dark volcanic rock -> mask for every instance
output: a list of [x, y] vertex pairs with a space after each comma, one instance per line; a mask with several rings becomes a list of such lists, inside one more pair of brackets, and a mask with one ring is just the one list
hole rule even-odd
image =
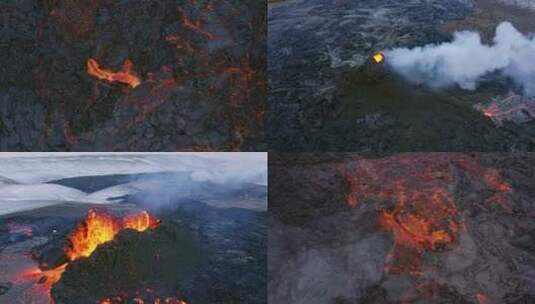
[[490, 77], [474, 92], [453, 88], [438, 91], [417, 85], [410, 85], [388, 68], [388, 57], [382, 65], [371, 68], [369, 57], [377, 51], [398, 47], [412, 47], [447, 41], [452, 38], [441, 29], [443, 25], [470, 18], [476, 11], [471, 0], [420, 0], [414, 1], [388, 0], [360, 1], [298, 0], [275, 6], [269, 10], [268, 25], [268, 84], [269, 88], [266, 137], [271, 149], [279, 151], [346, 151], [372, 152], [429, 151], [531, 151], [535, 149], [535, 124], [509, 125], [499, 128], [489, 119], [474, 110], [472, 105], [515, 89], [502, 78]]
[[[152, 231], [138, 232], [126, 230], [119, 233], [115, 240], [100, 246], [89, 258], [81, 258], [69, 264], [60, 281], [53, 286], [52, 294], [57, 303], [74, 303], [94, 303], [98, 300], [120, 296], [129, 300], [138, 297], [152, 303], [155, 298], [164, 298], [170, 296], [184, 299], [189, 303], [243, 303], [262, 304], [266, 303], [266, 270], [267, 234], [266, 213], [237, 208], [214, 208], [200, 201], [182, 199], [173, 206], [167, 205], [155, 210], [154, 214], [163, 221], [161, 226]], [[33, 250], [48, 258], [47, 248], [57, 247], [58, 242], [49, 241], [49, 243]]]
[[[107, 151], [246, 150], [260, 150], [263, 146], [263, 117], [266, 93], [265, 78], [265, 1], [166, 0], [162, 1], [62, 0], [24, 1], [3, 1], [0, 5], [0, 70], [0, 150], [38, 151], [75, 150]], [[89, 58], [96, 60], [101, 68], [114, 72], [119, 71], [124, 61], [129, 59], [142, 84], [134, 88], [117, 82], [113, 83], [90, 76], [85, 69]]]
[[191, 303], [245, 303], [260, 304], [267, 303], [266, 269], [267, 265], [267, 225], [266, 212], [259, 212], [236, 208], [222, 209], [210, 207], [204, 203], [196, 201], [182, 204], [174, 217], [178, 220], [191, 223], [198, 231], [203, 243], [210, 251], [207, 262], [191, 279], [187, 284], [184, 291]]
[[8, 282], [0, 282], [0, 295], [2, 295], [8, 292], [11, 287], [12, 287], [12, 283]]
[[53, 286], [52, 295], [56, 303], [94, 303], [109, 297], [126, 294], [133, 299], [137, 292], [144, 292], [147, 288], [154, 289], [154, 294], [164, 298], [171, 296], [180, 296], [181, 288], [181, 281], [196, 268], [203, 255], [201, 248], [189, 235], [175, 225], [163, 224], [154, 230], [141, 233], [131, 230], [126, 230], [119, 233], [115, 240], [102, 245], [89, 258], [81, 258], [69, 264], [60, 281]]

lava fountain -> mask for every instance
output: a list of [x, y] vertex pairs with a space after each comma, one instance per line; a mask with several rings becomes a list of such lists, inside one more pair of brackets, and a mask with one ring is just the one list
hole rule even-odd
[[85, 220], [78, 225], [69, 237], [70, 246], [66, 250], [66, 254], [71, 261], [82, 256], [87, 257], [101, 244], [113, 240], [116, 234], [123, 229], [133, 229], [139, 231], [143, 231], [150, 228], [154, 228], [158, 225], [159, 221], [150, 215], [145, 211], [122, 218], [116, 218], [106, 213], [98, 211], [94, 209], [90, 209]]
[[48, 294], [52, 285], [59, 281], [69, 262], [81, 257], [88, 257], [95, 251], [98, 246], [114, 239], [119, 232], [124, 229], [133, 229], [141, 232], [150, 229], [156, 228], [160, 221], [145, 211], [144, 211], [121, 218], [115, 217], [103, 211], [94, 209], [90, 209], [85, 219], [77, 225], [73, 231], [69, 234], [68, 239], [69, 244], [64, 250], [69, 261], [53, 269], [47, 270], [41, 270], [36, 266], [22, 275], [26, 278], [41, 278], [45, 283], [41, 286]]

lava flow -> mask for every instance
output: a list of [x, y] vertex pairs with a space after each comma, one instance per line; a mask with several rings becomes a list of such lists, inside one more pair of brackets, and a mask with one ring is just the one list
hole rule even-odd
[[43, 289], [48, 293], [54, 283], [58, 282], [65, 270], [68, 263], [80, 257], [89, 257], [99, 245], [114, 239], [117, 234], [123, 229], [133, 229], [139, 231], [143, 231], [157, 227], [160, 222], [145, 211], [135, 214], [129, 215], [123, 218], [117, 218], [102, 211], [98, 211], [94, 209], [90, 209], [86, 217], [74, 230], [68, 237], [69, 242], [69, 246], [64, 249], [69, 262], [63, 264], [53, 269], [47, 270], [42, 270], [37, 267], [31, 269], [23, 274], [23, 278], [39, 278], [40, 282], [44, 280]]
[[139, 78], [133, 70], [133, 63], [128, 59], [125, 60], [122, 67], [120, 71], [116, 72], [116, 73], [106, 69], [101, 68], [98, 62], [94, 59], [91, 58], [87, 60], [87, 72], [91, 75], [96, 77], [99, 79], [106, 80], [112, 82], [118, 82], [126, 84], [134, 88], [138, 86], [141, 82]]
[[499, 203], [507, 212], [507, 195], [512, 189], [495, 170], [483, 167], [474, 159], [465, 155], [452, 153], [446, 154], [409, 154], [377, 159], [369, 159], [359, 158], [349, 166], [342, 167], [341, 172], [345, 177], [348, 184], [349, 192], [347, 196], [347, 204], [354, 209], [364, 200], [380, 200], [385, 207], [378, 208], [379, 221], [383, 229], [392, 233], [394, 240], [394, 249], [388, 257], [385, 269], [387, 273], [405, 273], [418, 274], [422, 272], [422, 253], [449, 249], [456, 245], [460, 232], [466, 229], [454, 197], [454, 188], [457, 176], [451, 167], [456, 166], [472, 177], [480, 176], [492, 194], [485, 200], [489, 203]]

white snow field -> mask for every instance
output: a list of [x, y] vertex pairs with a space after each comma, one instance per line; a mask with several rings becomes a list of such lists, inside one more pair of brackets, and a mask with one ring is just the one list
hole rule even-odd
[[65, 178], [119, 174], [130, 174], [172, 172], [189, 172], [194, 180], [201, 181], [211, 181], [219, 183], [230, 182], [249, 182], [267, 185], [267, 153], [0, 153], [0, 215], [68, 202], [91, 203], [101, 204], [113, 203], [112, 198], [140, 192], [145, 190], [152, 185], [136, 182], [132, 182], [107, 188], [91, 193], [86, 193], [70, 187], [45, 183], [52, 181]]

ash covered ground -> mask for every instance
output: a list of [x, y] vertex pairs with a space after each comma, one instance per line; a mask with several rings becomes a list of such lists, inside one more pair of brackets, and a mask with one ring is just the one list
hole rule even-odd
[[[13, 0], [0, 3], [0, 50], [0, 75], [0, 149], [14, 151], [133, 151], [260, 150], [263, 146], [263, 117], [266, 93], [265, 78], [265, 59], [266, 14], [264, 1], [186, 0], [145, 1], [73, 0]], [[89, 74], [89, 65], [93, 68], [93, 75]]]
[[[266, 170], [264, 162], [259, 171], [247, 176], [247, 170], [240, 170], [243, 180], [231, 175], [229, 166], [223, 169], [227, 175], [224, 180], [214, 170], [209, 178], [206, 171], [199, 180], [199, 165], [206, 162], [213, 170], [216, 163], [229, 165], [229, 160], [211, 159], [201, 160], [191, 156], [174, 157], [180, 158], [184, 169], [189, 162], [187, 171], [157, 171], [155, 164], [158, 159], [167, 164], [173, 157], [149, 156], [103, 156], [79, 157], [78, 164], [53, 157], [47, 161], [62, 165], [64, 178], [56, 178], [61, 172], [55, 172], [53, 176], [37, 167], [33, 174], [24, 173], [24, 164], [34, 162], [34, 158], [17, 161], [19, 170], [11, 174], [4, 168], [1, 187], [5, 190], [0, 202], [0, 303], [92, 303], [129, 303], [142, 300], [146, 303], [162, 303], [167, 299], [171, 303], [266, 303], [267, 191], [265, 178], [256, 176]], [[88, 257], [81, 257], [68, 261], [68, 251], [64, 248], [73, 248], [70, 236], [87, 217], [90, 209], [118, 219], [144, 210], [158, 220], [158, 225], [146, 230], [121, 229], [112, 240], [99, 245]], [[22, 204], [18, 210], [9, 202], [17, 201], [16, 192]], [[35, 188], [37, 197], [29, 198], [24, 195]], [[29, 188], [21, 188], [20, 181], [24, 181]], [[121, 162], [129, 162], [128, 166], [121, 167]], [[66, 261], [66, 267], [55, 277]], [[88, 175], [83, 174], [83, 168], [87, 168]]]
[[535, 12], [525, 8], [531, 6], [530, 1], [486, 0], [407, 1], [389, 0], [361, 1], [294, 0], [270, 2], [268, 14], [268, 84], [269, 88], [266, 137], [271, 149], [279, 151], [350, 151], [370, 152], [437, 151], [530, 151], [535, 150], [535, 122], [532, 108], [535, 102], [532, 98], [510, 106], [518, 111], [504, 123], [488, 117], [473, 107], [481, 103], [488, 105], [494, 100], [509, 100], [511, 91], [521, 95], [522, 90], [505, 77], [494, 74], [485, 75], [476, 90], [470, 91], [454, 86], [439, 90], [409, 83], [385, 64], [373, 65], [370, 60], [374, 52], [391, 48], [414, 47], [451, 41], [453, 31], [468, 30], [479, 32], [486, 44], [491, 40], [497, 25], [504, 20], [510, 22], [523, 34], [535, 33]]
[[276, 154], [270, 157], [270, 190], [268, 268], [268, 301], [276, 303], [470, 303], [478, 304], [499, 303], [532, 303], [535, 299], [534, 196], [535, 154], [511, 154], [413, 153], [377, 156], [341, 154]]

